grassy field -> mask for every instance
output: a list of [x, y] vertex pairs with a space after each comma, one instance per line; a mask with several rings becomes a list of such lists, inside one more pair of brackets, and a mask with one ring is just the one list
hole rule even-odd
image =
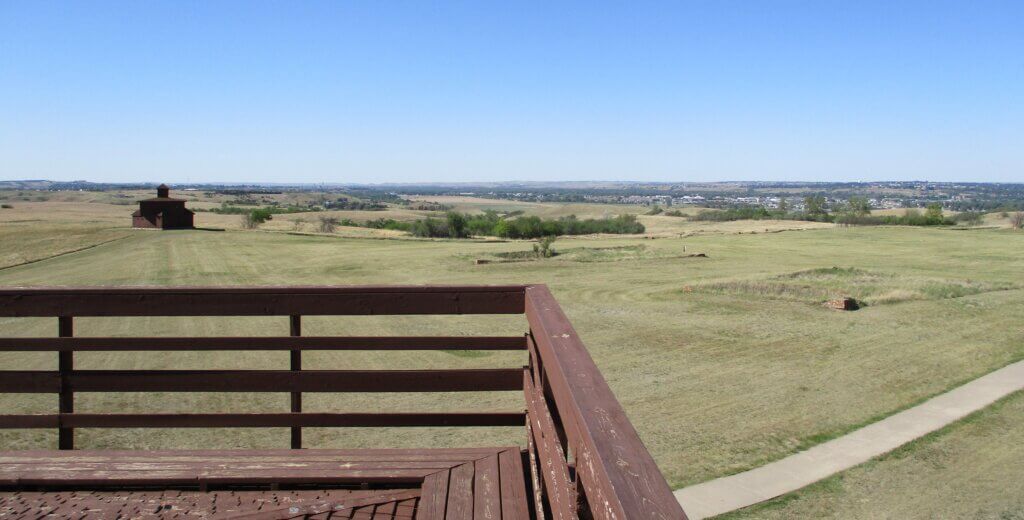
[[[1002, 229], [840, 228], [815, 223], [812, 229], [779, 231], [794, 222], [691, 223], [675, 217], [643, 217], [646, 223], [666, 219], [677, 231], [655, 232], [649, 237], [586, 237], [558, 239], [554, 247], [563, 253], [551, 259], [477, 265], [474, 260], [532, 248], [529, 242], [370, 239], [263, 231], [134, 231], [126, 229], [128, 207], [89, 203], [89, 223], [75, 222], [64, 211], [38, 212], [34, 219], [3, 212], [30, 212], [32, 202], [16, 202], [13, 210], [0, 210], [0, 239], [24, 256], [42, 257], [67, 251], [68, 226], [92, 227], [97, 235], [75, 243], [114, 241], [42, 261], [0, 270], [0, 285], [157, 285], [178, 284], [549, 283], [673, 486], [687, 485], [759, 465], [883, 416], [1024, 357], [1024, 233]], [[311, 318], [304, 324], [309, 334], [513, 334], [525, 331], [524, 319], [516, 317]], [[81, 431], [81, 447], [285, 446], [285, 430], [241, 430], [226, 431], [176, 430]], [[286, 319], [134, 319], [78, 319], [75, 332], [83, 335], [284, 334]], [[286, 396], [82, 394], [77, 410], [229, 411], [287, 407]], [[81, 368], [281, 368], [287, 365], [287, 354], [189, 353], [136, 355], [94, 353], [77, 357]], [[519, 408], [521, 398], [514, 393], [472, 395], [310, 396], [308, 410]], [[308, 355], [310, 368], [516, 367], [524, 361], [518, 353], [457, 355], [425, 352], [397, 356], [373, 353]], [[402, 429], [387, 439], [394, 446], [488, 444], [523, 441], [520, 429]], [[381, 437], [373, 429], [329, 429], [308, 432], [310, 446], [377, 446]], [[56, 320], [1, 319], [0, 335], [50, 336], [56, 333]], [[0, 431], [0, 449], [54, 446], [53, 432]], [[3, 395], [0, 408], [26, 412], [53, 411], [53, 396]], [[0, 354], [3, 369], [53, 369], [54, 355]], [[864, 310], [846, 313], [825, 309], [820, 302], [839, 293], [867, 301]]]
[[1024, 479], [1020, 476], [1024, 463], [1024, 394], [1017, 393], [984, 410], [933, 434], [877, 459], [795, 493], [743, 511], [718, 517], [722, 520], [782, 519], [797, 518], [904, 519], [960, 518], [1010, 520], [1024, 518]]

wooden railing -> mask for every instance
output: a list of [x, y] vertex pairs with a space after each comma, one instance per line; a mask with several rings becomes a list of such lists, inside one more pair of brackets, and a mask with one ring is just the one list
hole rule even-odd
[[[685, 518], [662, 475], [547, 286], [290, 287], [215, 288], [207, 287], [143, 288], [0, 288], [0, 317], [56, 317], [58, 338], [0, 338], [0, 351], [57, 352], [57, 371], [0, 370], [0, 393], [57, 393], [58, 414], [0, 414], [0, 428], [58, 428], [58, 448], [74, 449], [74, 428], [175, 427], [290, 427], [292, 448], [302, 448], [302, 427], [493, 426], [526, 426], [529, 462], [537, 518], [672, 519]], [[530, 332], [522, 336], [432, 337], [302, 337], [302, 315], [345, 315], [526, 314]], [[524, 390], [526, 410], [485, 412], [347, 413], [310, 413], [301, 411], [303, 392], [443, 392]], [[283, 392], [291, 394], [289, 413], [75, 413], [74, 395], [81, 392]], [[287, 337], [74, 337], [74, 318], [100, 316], [289, 316]], [[530, 359], [526, 368], [423, 370], [303, 370], [301, 353], [305, 350], [526, 350]], [[290, 351], [289, 368], [278, 370], [75, 370], [73, 353], [92, 351]]]

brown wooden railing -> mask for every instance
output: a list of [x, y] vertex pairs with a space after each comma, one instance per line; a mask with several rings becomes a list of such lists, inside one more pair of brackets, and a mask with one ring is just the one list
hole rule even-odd
[[[686, 518], [661, 474], [576, 333], [546, 286], [268, 287], [223, 288], [201, 287], [145, 288], [0, 288], [0, 317], [57, 317], [57, 338], [0, 338], [0, 351], [57, 352], [57, 371], [0, 370], [0, 393], [57, 393], [58, 414], [0, 414], [0, 428], [58, 428], [58, 448], [74, 449], [74, 428], [175, 427], [290, 427], [292, 448], [302, 448], [302, 427], [489, 426], [525, 426], [537, 518], [664, 519]], [[434, 337], [302, 337], [302, 315], [345, 315], [526, 314], [530, 332], [522, 336]], [[301, 411], [303, 392], [442, 392], [523, 390], [526, 410], [481, 412], [349, 413], [310, 413]], [[81, 392], [283, 392], [291, 394], [290, 412], [178, 414], [158, 413], [75, 413], [74, 395]], [[74, 318], [101, 316], [289, 316], [289, 334], [276, 337], [74, 337]], [[524, 368], [420, 370], [303, 370], [301, 352], [305, 350], [526, 350], [529, 364]], [[289, 367], [281, 370], [75, 370], [73, 353], [91, 351], [211, 351], [216, 350], [274, 350], [290, 352]]]

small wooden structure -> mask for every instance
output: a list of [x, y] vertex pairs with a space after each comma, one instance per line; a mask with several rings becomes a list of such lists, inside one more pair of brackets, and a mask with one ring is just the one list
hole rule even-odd
[[[58, 413], [0, 416], [0, 428], [57, 428], [59, 450], [0, 451], [0, 516], [7, 518], [88, 517], [303, 518], [439, 520], [443, 519], [532, 520], [556, 519], [649, 520], [686, 519], [681, 507], [564, 313], [545, 285], [520, 286], [61, 288], [0, 288], [0, 317], [54, 317], [58, 338], [0, 337], [0, 351], [57, 352], [58, 370], [4, 370], [0, 393], [56, 393]], [[184, 427], [288, 427], [291, 450], [115, 451], [74, 451], [74, 428], [180, 428]], [[302, 336], [302, 315], [435, 315], [439, 314], [525, 314], [528, 331], [520, 336], [330, 337]], [[522, 426], [525, 446], [441, 449], [303, 449], [302, 427], [416, 427], [421, 426]], [[290, 410], [261, 413], [75, 413], [75, 394], [86, 392], [278, 392], [291, 394]], [[522, 390], [522, 408], [482, 412], [415, 412], [311, 413], [301, 411], [303, 392], [449, 392]], [[161, 316], [287, 316], [287, 335], [272, 337], [73, 337], [74, 317]], [[303, 370], [301, 353], [306, 350], [522, 350], [523, 365], [482, 369], [442, 370]], [[290, 366], [281, 370], [76, 370], [73, 353], [95, 351], [214, 351], [289, 350]]]
[[194, 228], [194, 213], [185, 207], [185, 199], [173, 198], [169, 196], [169, 187], [165, 184], [161, 184], [157, 189], [157, 197], [139, 201], [139, 209], [132, 214], [132, 224], [134, 228], [179, 229], [187, 229]]

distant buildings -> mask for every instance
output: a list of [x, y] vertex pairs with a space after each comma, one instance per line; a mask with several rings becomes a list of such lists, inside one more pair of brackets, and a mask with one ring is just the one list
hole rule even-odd
[[132, 214], [132, 224], [134, 228], [179, 229], [194, 228], [194, 213], [185, 207], [185, 199], [170, 198], [169, 193], [169, 187], [162, 183], [157, 189], [157, 197], [139, 201], [139, 209]]

